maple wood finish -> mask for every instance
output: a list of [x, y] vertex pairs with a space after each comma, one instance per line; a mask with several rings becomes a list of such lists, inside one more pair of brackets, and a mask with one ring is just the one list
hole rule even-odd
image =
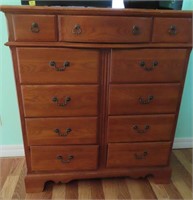
[[178, 99], [180, 91], [180, 84], [129, 84], [131, 85], [126, 84], [122, 85], [123, 84], [115, 85], [111, 84], [109, 90], [109, 115], [134, 114], [139, 114], [170, 113], [175, 113], [177, 108], [178, 103]]
[[95, 117], [74, 117], [70, 118], [45, 118], [31, 119], [29, 118], [25, 120], [28, 140], [29, 145], [41, 145], [74, 144], [96, 144], [98, 140], [97, 122], [97, 118]]
[[[112, 66], [110, 74], [110, 81], [113, 83], [143, 83], [148, 82], [146, 83], [154, 82], [152, 83], [161, 82], [165, 83], [170, 82], [179, 82], [183, 77], [184, 67], [186, 59], [188, 52], [186, 49], [148, 49], [126, 50], [120, 50], [112, 49]], [[135, 77], [134, 74], [138, 74]]]
[[27, 174], [25, 180], [27, 192], [37, 192], [42, 190], [46, 181], [63, 182], [68, 182], [74, 179], [128, 176], [136, 178], [153, 175], [155, 183], [168, 183], [171, 176], [171, 170], [169, 162], [187, 66], [192, 43], [191, 38], [191, 30], [192, 12], [124, 9], [116, 10], [111, 9], [32, 7], [24, 6], [12, 7], [7, 5], [0, 8], [6, 15], [8, 23], [9, 39], [7, 45], [11, 47], [15, 73], [25, 149], [27, 168]]
[[117, 167], [121, 168], [126, 167], [143, 167], [160, 166], [164, 166], [168, 164], [168, 159], [171, 146], [171, 142], [158, 142], [156, 143], [126, 143], [121, 143], [111, 144], [111, 142], [108, 146], [107, 167]]
[[[52, 15], [32, 15], [34, 16], [26, 15], [14, 15], [12, 19], [14, 33], [14, 37], [15, 41], [57, 41], [56, 18], [56, 16]], [[33, 29], [34, 24], [35, 22], [38, 26], [34, 28], [34, 32]]]
[[190, 42], [191, 44], [192, 38], [192, 19], [190, 18], [167, 18], [167, 20], [164, 18], [155, 18], [154, 21], [153, 39], [153, 42], [166, 42], [176, 43], [184, 42], [182, 43]]
[[[101, 16], [59, 16], [59, 31], [60, 29], [59, 37], [59, 41], [78, 42], [103, 42], [118, 43], [131, 42], [129, 43], [149, 42], [150, 40], [151, 29], [152, 19], [150, 18], [135, 17], [135, 18], [131, 17], [125, 18], [127, 17], [120, 17], [118, 18], [113, 16], [111, 17], [106, 16], [101, 20]], [[76, 31], [77, 26], [78, 24], [80, 33], [71, 34]], [[134, 32], [134, 25], [137, 30], [135, 35]], [[78, 38], [77, 35], [81, 35]]]
[[[17, 52], [19, 65], [20, 78], [20, 82], [28, 84], [31, 83], [37, 84], [50, 83], [90, 83], [97, 83], [99, 75], [99, 68], [101, 64], [100, 53], [98, 50], [75, 49], [65, 48], [17, 48]], [[56, 62], [52, 67], [51, 62]]]
[[89, 146], [91, 145], [83, 146], [85, 145], [81, 146], [75, 145], [77, 146], [49, 146], [51, 147], [45, 146], [32, 146], [31, 153], [31, 166], [33, 171], [53, 171], [57, 172], [59, 171], [88, 170], [95, 170], [97, 169], [98, 157], [98, 146]]
[[172, 132], [174, 128], [175, 115], [173, 114], [166, 114], [162, 115], [143, 115], [121, 116], [110, 116], [108, 119], [108, 142], [112, 143], [115, 142], [133, 142], [154, 141], [168, 141], [172, 139]]
[[[57, 85], [51, 86], [25, 86], [27, 85], [21, 87], [24, 107], [24, 112], [26, 117], [34, 117], [39, 116], [37, 117], [54, 116], [81, 116], [83, 115], [88, 116], [92, 116], [97, 115], [98, 97], [98, 87], [90, 85], [91, 86], [83, 85], [63, 85], [55, 86]], [[67, 97], [70, 97], [69, 101], [67, 101]], [[57, 101], [54, 101], [54, 98], [57, 98]]]

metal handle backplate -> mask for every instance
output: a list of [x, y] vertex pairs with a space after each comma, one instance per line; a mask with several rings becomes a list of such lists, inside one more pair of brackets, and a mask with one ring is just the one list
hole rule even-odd
[[73, 27], [72, 32], [72, 33], [76, 35], [80, 35], [82, 33], [82, 29], [80, 25], [78, 24], [77, 24]]
[[151, 66], [149, 68], [146, 64], [145, 61], [140, 61], [139, 66], [144, 69], [144, 70], [148, 72], [151, 71], [158, 66], [158, 61], [154, 60], [156, 61], [153, 61]]
[[134, 25], [132, 31], [133, 35], [139, 35], [140, 33], [140, 28], [138, 26]]
[[70, 96], [66, 96], [66, 97], [59, 100], [58, 97], [54, 97], [52, 98], [52, 102], [56, 103], [57, 106], [59, 106], [63, 107], [67, 105], [71, 100], [71, 97]]
[[31, 31], [34, 33], [39, 33], [40, 31], [40, 29], [38, 23], [34, 22], [31, 24]]
[[135, 153], [135, 157], [137, 160], [141, 160], [146, 158], [148, 154], [148, 153], [149, 152], [145, 151], [142, 153]]
[[63, 156], [59, 155], [56, 157], [56, 159], [61, 161], [63, 163], [70, 163], [71, 161], [74, 157], [73, 155], [67, 155], [67, 156], [66, 160]]
[[143, 97], [139, 97], [138, 101], [139, 101], [140, 104], [148, 104], [152, 102], [154, 98], [154, 96], [153, 95], [149, 95], [145, 100]]
[[62, 133], [60, 129], [57, 128], [53, 131], [57, 134], [59, 135], [57, 136], [62, 136], [66, 137], [72, 130], [71, 128], [68, 128], [65, 130], [66, 131]]
[[177, 33], [177, 29], [175, 25], [171, 25], [168, 30], [169, 34], [172, 35], [176, 35]]
[[140, 129], [138, 125], [134, 125], [133, 127], [133, 131], [134, 129], [137, 133], [142, 134], [147, 132], [150, 128], [150, 126], [149, 125], [145, 125], [144, 128], [145, 129]]
[[70, 62], [68, 61], [64, 61], [64, 63], [62, 67], [58, 67], [55, 61], [51, 61], [48, 63], [50, 64], [48, 65], [57, 71], [63, 71], [68, 67], [70, 66]]

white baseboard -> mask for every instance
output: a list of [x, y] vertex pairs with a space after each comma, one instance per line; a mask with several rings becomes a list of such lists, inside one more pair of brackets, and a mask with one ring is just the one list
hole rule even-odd
[[[24, 156], [24, 149], [23, 145], [0, 145], [0, 157], [15, 157]], [[193, 138], [177, 138], [174, 140], [173, 149], [189, 148], [193, 148]]]
[[175, 138], [174, 141], [173, 145], [173, 149], [177, 149], [188, 148], [193, 148], [193, 137], [189, 137], [191, 138]]
[[24, 156], [24, 146], [22, 145], [0, 145], [0, 157], [15, 157]]

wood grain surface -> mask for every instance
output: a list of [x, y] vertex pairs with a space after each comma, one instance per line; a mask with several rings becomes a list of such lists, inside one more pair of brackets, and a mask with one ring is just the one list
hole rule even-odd
[[[56, 21], [56, 17], [53, 15], [16, 15], [12, 16], [15, 40], [16, 41], [57, 41]], [[37, 32], [33, 32], [32, 29], [32, 24], [35, 23], [38, 25], [39, 31]]]
[[98, 139], [97, 130], [97, 117], [72, 117], [70, 118], [44, 118], [26, 119], [26, 129], [28, 141], [29, 146], [30, 145], [49, 145], [72, 144], [96, 144]]
[[167, 141], [171, 140], [172, 134], [174, 128], [174, 124], [175, 116], [176, 115], [170, 114], [166, 115], [144, 115], [116, 116], [110, 116], [108, 119], [108, 142], [127, 142], [158, 141]]
[[[67, 16], [59, 16], [58, 20], [59, 22], [59, 31], [60, 29], [59, 37], [59, 41], [78, 42], [88, 42], [86, 43], [92, 42], [97, 43], [95, 42], [118, 43], [123, 43], [127, 42], [131, 43], [150, 42], [151, 32], [152, 18], [142, 17], [119, 17], [113, 16], [115, 17], [102, 16], [104, 17], [98, 16], [71, 16], [65, 15]], [[73, 34], [73, 29], [77, 26], [75, 25], [79, 25], [81, 30], [80, 34]], [[139, 30], [139, 34], [133, 34], [133, 27], [136, 26]]]
[[[169, 18], [166, 20], [163, 18], [155, 18], [154, 21], [154, 26], [153, 35], [153, 39], [152, 37], [153, 42], [169, 42], [173, 43], [174, 42], [178, 43], [182, 42], [187, 43], [192, 41], [192, 21], [191, 17], [190, 19], [183, 18], [179, 19]], [[170, 30], [171, 26], [175, 26], [176, 30], [176, 33], [174, 34], [170, 34]]]
[[24, 175], [26, 172], [26, 168], [24, 158], [0, 158], [1, 169], [0, 190], [1, 188], [0, 198], [4, 200], [11, 199], [58, 199], [56, 200], [63, 199], [181, 199], [192, 199], [192, 172], [190, 173], [187, 169], [188, 165], [192, 167], [192, 149], [182, 149], [180, 150], [174, 150], [172, 154], [171, 165], [173, 170], [171, 182], [170, 184], [155, 184], [151, 177], [147, 179], [131, 179], [126, 177], [120, 178], [95, 179], [87, 180], [72, 181], [66, 184], [58, 183], [60, 184], [47, 183], [44, 192], [38, 193], [26, 193], [25, 190], [24, 179]]
[[[35, 86], [37, 85], [30, 86], [26, 85], [22, 87], [22, 91], [24, 107], [24, 112], [26, 117], [40, 117], [71, 116], [96, 116], [98, 111], [98, 85], [88, 85], [90, 86], [84, 85], [58, 85]], [[57, 103], [62, 104], [65, 102], [66, 97], [70, 97], [71, 100], [63, 106], [58, 105]], [[58, 98], [58, 102], [53, 102], [54, 97]]]
[[[181, 84], [178, 83], [174, 84], [111, 84], [110, 86], [109, 109], [109, 115], [116, 115], [137, 114], [142, 114], [171, 113], [175, 113], [177, 110], [178, 101], [180, 93], [180, 85]], [[153, 96], [153, 100], [149, 101], [149, 96]], [[141, 103], [140, 100], [141, 98], [142, 102], [148, 102], [146, 103]]]
[[[186, 49], [167, 49], [148, 49], [126, 50], [118, 50], [112, 49], [112, 66], [110, 70], [110, 81], [113, 83], [143, 83], [176, 82], [180, 82], [183, 80], [184, 68], [185, 68], [187, 51]], [[156, 61], [158, 65], [154, 66], [154, 64]], [[144, 64], [144, 66], [141, 66], [142, 61]]]
[[[57, 84], [61, 83], [65, 84], [84, 83], [97, 83], [99, 75], [99, 68], [101, 63], [100, 54], [99, 50], [78, 49], [66, 48], [31, 48], [17, 48], [17, 53], [19, 65], [18, 64], [19, 69], [20, 81], [21, 83], [30, 84], [53, 84], [53, 83]], [[50, 66], [50, 62], [55, 62], [55, 66]], [[69, 63], [67, 67], [63, 67], [65, 63]], [[63, 69], [63, 71], [59, 70]]]

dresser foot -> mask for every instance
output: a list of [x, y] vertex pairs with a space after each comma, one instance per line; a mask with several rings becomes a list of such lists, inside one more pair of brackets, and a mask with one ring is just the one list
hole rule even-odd
[[169, 184], [171, 180], [171, 172], [172, 174], [171, 168], [163, 168], [162, 170], [158, 171], [152, 175], [154, 175], [154, 178], [153, 179], [155, 184]]
[[42, 192], [44, 190], [45, 184], [47, 181], [39, 179], [34, 179], [34, 178], [32, 179], [26, 176], [25, 180], [26, 192], [29, 193], [35, 193]]

